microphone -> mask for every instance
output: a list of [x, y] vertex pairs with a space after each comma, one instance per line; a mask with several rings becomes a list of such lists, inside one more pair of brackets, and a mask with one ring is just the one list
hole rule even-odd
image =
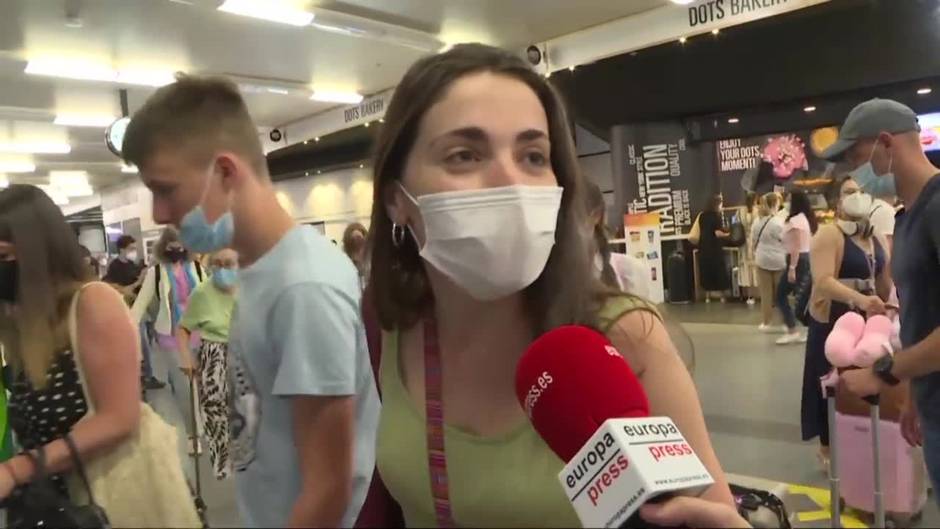
[[535, 429], [557, 455], [567, 463], [559, 475], [560, 482], [584, 527], [649, 526], [638, 520], [639, 507], [653, 499], [677, 491], [700, 492], [715, 482], [670, 418], [666, 417], [649, 417], [649, 403], [640, 382], [622, 356], [601, 333], [584, 326], [562, 326], [546, 333], [530, 345], [518, 363], [516, 373], [516, 394]]

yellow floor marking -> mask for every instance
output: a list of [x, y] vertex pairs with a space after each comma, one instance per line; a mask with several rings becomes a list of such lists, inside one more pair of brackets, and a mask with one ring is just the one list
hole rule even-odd
[[[819, 507], [819, 510], [797, 512], [797, 517], [800, 522], [809, 522], [827, 520], [831, 517], [830, 510], [830, 491], [827, 489], [798, 485], [789, 485], [788, 492], [792, 495], [805, 495]], [[868, 526], [863, 523], [856, 515], [855, 511], [851, 509], [844, 509], [841, 517], [842, 527], [849, 529], [866, 529]]]

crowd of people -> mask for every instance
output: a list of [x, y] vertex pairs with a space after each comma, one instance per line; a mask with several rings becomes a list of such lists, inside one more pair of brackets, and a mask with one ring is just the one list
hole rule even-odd
[[[563, 464], [533, 429], [513, 392], [516, 361], [535, 337], [562, 324], [586, 324], [602, 331], [635, 371], [647, 394], [652, 415], [671, 417], [715, 480], [701, 495], [643, 507], [649, 523], [695, 527], [745, 527], [711, 443], [695, 386], [655, 306], [648, 302], [647, 273], [627, 256], [609, 250], [603, 195], [580, 171], [563, 102], [549, 83], [511, 52], [482, 45], [461, 45], [415, 62], [396, 88], [375, 147], [373, 208], [369, 229], [354, 223], [344, 232], [341, 249], [311, 227], [298, 226], [278, 202], [254, 123], [235, 84], [219, 78], [184, 77], [160, 89], [132, 116], [122, 153], [153, 194], [153, 220], [168, 225], [155, 247], [153, 267], [141, 266], [137, 240], [124, 236], [102, 282], [95, 279], [60, 211], [42, 190], [15, 184], [0, 193], [0, 342], [15, 373], [8, 413], [23, 453], [1, 464], [0, 499], [29, 484], [39, 473], [33, 456], [40, 448], [63, 496], [70, 493], [61, 476], [74, 467], [70, 442], [86, 462], [116, 449], [139, 425], [139, 392], [164, 384], [152, 368], [152, 354], [171, 354], [179, 368], [165, 374], [187, 410], [194, 397], [192, 450], [205, 438], [216, 478], [234, 477], [241, 519], [249, 526], [352, 526], [365, 515], [384, 526], [576, 526], [578, 521], [556, 478]], [[940, 419], [935, 410], [940, 364], [940, 287], [922, 281], [940, 273], [940, 180], [917, 144], [916, 117], [900, 104], [875, 100], [852, 112], [828, 157], [848, 159], [853, 175], [832, 185], [838, 222], [818, 227], [808, 196], [798, 191], [753, 197], [745, 218], [749, 283], [759, 286], [763, 332], [776, 330], [773, 306], [780, 311], [786, 332], [777, 343], [807, 342], [802, 418], [804, 439], [820, 438], [820, 460], [828, 458], [828, 432], [818, 378], [830, 370], [821, 347], [836, 318], [850, 310], [882, 315], [895, 306], [893, 283], [897, 285], [904, 345], [889, 365], [844, 374], [848, 388], [864, 396], [909, 379], [922, 430], [931, 477], [940, 479]], [[722, 242], [734, 235], [721, 219], [722, 198], [713, 197], [699, 220], [703, 288], [722, 293], [729, 288]], [[905, 207], [892, 238], [875, 225], [893, 207], [875, 201], [893, 193], [890, 180]], [[381, 501], [397, 504], [402, 519], [377, 514]], [[78, 343], [68, 337], [73, 303]]]

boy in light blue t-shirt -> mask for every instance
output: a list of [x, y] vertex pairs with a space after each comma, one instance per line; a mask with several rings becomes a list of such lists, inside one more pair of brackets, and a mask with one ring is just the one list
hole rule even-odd
[[138, 167], [141, 179], [153, 193], [153, 218], [158, 223], [179, 226], [181, 242], [193, 252], [208, 253], [229, 246], [238, 252], [241, 267], [239, 287], [230, 335], [231, 447], [240, 512], [246, 525], [256, 527], [352, 527], [364, 502], [374, 468], [379, 403], [361, 322], [359, 283], [355, 268], [339, 249], [311, 228], [298, 227], [278, 202], [255, 127], [237, 87], [229, 81], [213, 78], [185, 77], [156, 91], [129, 123], [123, 142], [123, 158]]

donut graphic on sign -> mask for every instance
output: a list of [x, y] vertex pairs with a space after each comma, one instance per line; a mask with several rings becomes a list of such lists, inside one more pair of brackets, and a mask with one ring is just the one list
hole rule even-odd
[[797, 170], [808, 171], [808, 162], [803, 141], [795, 134], [768, 138], [761, 157], [773, 166], [773, 171], [775, 178], [783, 180], [789, 179]]

